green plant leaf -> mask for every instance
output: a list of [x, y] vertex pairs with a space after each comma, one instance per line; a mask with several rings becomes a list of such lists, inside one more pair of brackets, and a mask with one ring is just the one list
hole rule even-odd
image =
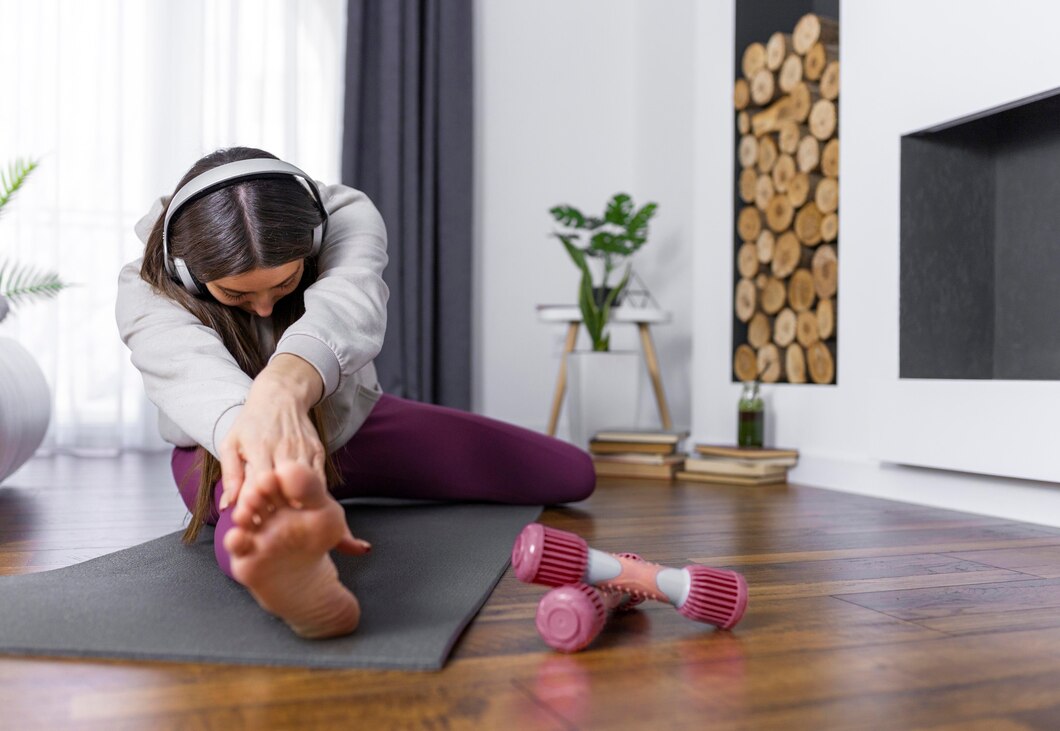
[[39, 271], [11, 262], [0, 263], [0, 295], [7, 298], [13, 311], [17, 306], [37, 300], [53, 298], [61, 291], [73, 285], [62, 281], [58, 274]]
[[603, 331], [610, 319], [611, 309], [615, 301], [628, 284], [631, 274], [631, 266], [627, 265], [626, 270], [623, 277], [617, 285], [609, 291], [600, 311], [600, 325], [601, 335], [600, 339], [604, 341], [604, 347], [600, 350], [609, 350], [609, 335], [605, 337]]
[[561, 237], [563, 244], [571, 258], [578, 267], [584, 276], [589, 278], [591, 283], [591, 274], [584, 253], [570, 242], [565, 240]]
[[638, 210], [630, 219], [627, 227], [627, 231], [631, 236], [645, 237], [647, 224], [654, 215], [657, 208], [657, 203], [648, 203]]
[[578, 268], [588, 270], [588, 266], [585, 257], [587, 253], [576, 245], [577, 237], [575, 236], [563, 234], [555, 234], [563, 244], [572, 260]]
[[38, 161], [17, 158], [9, 164], [7, 171], [0, 169], [0, 213], [29, 176], [38, 166]]
[[579, 267], [581, 274], [579, 285], [578, 301], [582, 316], [583, 323], [592, 341], [594, 350], [598, 350], [606, 323], [606, 318], [602, 318], [602, 314], [594, 298], [592, 278], [584, 253], [568, 242], [563, 241], [565, 247], [571, 257]]
[[605, 220], [601, 218], [593, 217], [585, 217], [585, 223], [584, 228], [590, 230], [594, 230], [598, 228], [604, 224]]
[[605, 220], [619, 226], [625, 227], [633, 208], [633, 204], [629, 195], [622, 193], [614, 195], [610, 202], [606, 205]]
[[600, 311], [596, 304], [591, 281], [583, 271], [579, 284], [579, 304], [583, 317], [583, 323], [591, 339], [594, 343], [599, 339], [601, 331], [600, 316]]
[[586, 219], [584, 215], [577, 209], [571, 206], [565, 204], [561, 204], [550, 209], [550, 212], [556, 221], [564, 225], [579, 229], [584, 227]]
[[600, 253], [615, 254], [622, 256], [627, 256], [635, 250], [630, 247], [625, 234], [617, 234], [601, 231], [592, 236], [589, 247], [591, 251], [600, 252], [595, 255], [600, 255]]
[[586, 272], [583, 272], [579, 290], [579, 303], [582, 311], [584, 324], [592, 342], [594, 350], [600, 350], [600, 344], [604, 337], [603, 331], [606, 325], [606, 321], [600, 308], [597, 303], [591, 280]]
[[627, 255], [631, 256], [639, 250], [646, 242], [646, 238], [642, 237], [632, 236], [627, 235], [626, 238], [628, 245], [629, 251]]

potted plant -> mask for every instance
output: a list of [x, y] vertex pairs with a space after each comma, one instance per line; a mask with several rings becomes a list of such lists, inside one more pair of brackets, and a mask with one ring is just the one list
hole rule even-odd
[[[592, 350], [571, 352], [568, 358], [570, 381], [568, 405], [571, 442], [585, 446], [596, 431], [605, 428], [637, 426], [637, 407], [642, 368], [639, 353], [635, 351], [611, 351], [608, 327], [613, 307], [619, 302], [630, 280], [631, 267], [627, 260], [647, 242], [649, 222], [656, 212], [657, 204], [651, 202], [637, 209], [629, 195], [618, 192], [606, 205], [602, 216], [587, 216], [571, 205], [561, 204], [549, 209], [554, 220], [565, 228], [554, 233], [580, 271], [578, 301], [583, 323], [591, 341]], [[593, 264], [599, 275], [594, 279]]]
[[[567, 204], [560, 204], [550, 209], [553, 219], [567, 228], [553, 234], [563, 245], [581, 273], [578, 298], [584, 324], [591, 340], [594, 351], [608, 351], [610, 344], [607, 329], [612, 306], [618, 304], [629, 280], [631, 269], [628, 262], [618, 283], [611, 287], [611, 276], [625, 260], [641, 248], [647, 241], [648, 225], [658, 206], [653, 201], [636, 210], [630, 195], [618, 193], [606, 204], [603, 217], [586, 216], [578, 209]], [[595, 283], [589, 260], [601, 262], [602, 268], [599, 284]]]
[[[0, 483], [31, 457], [43, 440], [50, 419], [51, 405], [50, 393], [43, 372], [29, 352], [13, 339], [0, 337], [0, 434], [5, 436], [0, 442]], [[16, 308], [31, 301], [53, 297], [68, 286], [54, 273], [38, 271], [12, 261], [0, 261], [0, 322]], [[16, 160], [5, 170], [0, 169], [0, 216], [15, 194], [38, 165], [36, 161]]]

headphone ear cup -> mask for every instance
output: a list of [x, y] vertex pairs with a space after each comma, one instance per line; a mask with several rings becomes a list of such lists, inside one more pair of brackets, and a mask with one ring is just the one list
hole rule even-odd
[[310, 254], [310, 256], [316, 257], [319, 254], [326, 229], [327, 222], [326, 218], [321, 224], [314, 228], [313, 233], [313, 242]]
[[181, 284], [184, 286], [185, 290], [194, 296], [201, 296], [203, 293], [196, 280], [193, 276], [182, 258], [174, 257], [172, 260]]

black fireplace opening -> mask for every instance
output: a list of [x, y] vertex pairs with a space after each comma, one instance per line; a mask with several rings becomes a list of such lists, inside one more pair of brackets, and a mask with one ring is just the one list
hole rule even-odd
[[900, 250], [900, 378], [1038, 380], [1060, 379], [1060, 88], [901, 137]]

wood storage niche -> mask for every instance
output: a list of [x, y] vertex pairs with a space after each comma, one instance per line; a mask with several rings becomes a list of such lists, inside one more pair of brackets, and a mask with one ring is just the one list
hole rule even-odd
[[737, 49], [738, 76], [733, 87], [733, 132], [736, 144], [734, 247], [733, 258], [735, 324], [732, 348], [733, 379], [808, 384], [835, 384], [839, 301], [838, 282], [840, 244], [839, 109], [840, 99], [839, 26], [836, 20], [812, 13], [802, 16], [793, 27], [779, 28], [766, 37], [750, 39]]

